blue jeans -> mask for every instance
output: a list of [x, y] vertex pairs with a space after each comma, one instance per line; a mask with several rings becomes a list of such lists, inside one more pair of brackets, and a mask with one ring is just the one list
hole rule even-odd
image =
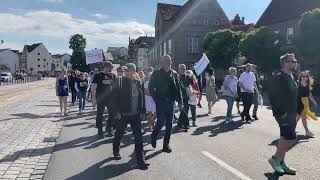
[[80, 92], [78, 92], [79, 106], [79, 111], [80, 111], [84, 110], [85, 106], [86, 96], [87, 96], [87, 92], [78, 91]]
[[160, 131], [165, 124], [166, 127], [163, 146], [164, 148], [168, 146], [169, 144], [172, 131], [173, 118], [174, 110], [174, 102], [172, 101], [158, 101], [156, 102], [157, 120], [156, 125], [152, 134], [153, 139], [157, 139], [157, 137]]
[[227, 118], [232, 118], [232, 112], [233, 106], [235, 99], [234, 97], [228, 96], [224, 96], [227, 103], [227, 116], [226, 114]]

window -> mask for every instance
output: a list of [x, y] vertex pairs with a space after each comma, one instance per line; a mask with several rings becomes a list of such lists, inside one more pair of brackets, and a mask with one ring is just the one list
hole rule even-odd
[[208, 25], [209, 23], [208, 19], [205, 19], [204, 22], [205, 25]]
[[60, 62], [61, 64], [61, 59]]
[[40, 61], [40, 59], [37, 60]]
[[288, 27], [290, 28], [287, 28], [287, 44], [291, 44], [293, 41], [294, 35], [294, 31], [292, 27]]
[[40, 65], [38, 65], [38, 68], [40, 68]]
[[163, 54], [163, 47], [161, 43], [160, 45], [160, 56], [164, 55]]
[[37, 53], [37, 55], [40, 55], [40, 53]]
[[168, 41], [168, 49], [167, 53], [170, 54], [172, 54], [172, 42], [170, 38]]
[[220, 26], [219, 25], [221, 24], [221, 20], [220, 19], [216, 19], [216, 25]]
[[193, 19], [192, 22], [192, 24], [196, 25], [197, 24], [197, 20], [195, 19]]
[[165, 41], [163, 44], [163, 55], [167, 54], [167, 43]]
[[44, 68], [46, 68], [46, 65], [44, 65]]
[[49, 63], [46, 64], [49, 65]]
[[59, 64], [56, 64], [56, 67], [59, 67]]
[[187, 38], [188, 48], [188, 53], [198, 53], [199, 51], [199, 37], [191, 37], [191, 36]]
[[46, 59], [43, 60], [46, 61]]

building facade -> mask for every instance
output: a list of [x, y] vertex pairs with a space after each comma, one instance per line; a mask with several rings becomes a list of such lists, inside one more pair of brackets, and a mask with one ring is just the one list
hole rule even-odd
[[128, 58], [128, 48], [124, 47], [108, 47], [107, 52], [107, 53], [111, 53], [113, 58], [113, 60], [117, 61], [121, 60], [126, 61]]
[[298, 25], [303, 13], [320, 7], [320, 0], [302, 0], [304, 1], [298, 0], [272, 0], [267, 8], [256, 24], [256, 27], [260, 27], [265, 26], [277, 33], [283, 34], [285, 36], [286, 44], [281, 48], [285, 52], [294, 52], [298, 54], [294, 42], [294, 38], [295, 34], [299, 31]]
[[141, 36], [140, 37], [136, 39], [132, 39], [129, 37], [128, 56], [128, 62], [130, 62], [135, 63], [138, 67], [138, 68], [142, 69], [146, 67], [150, 66], [148, 55], [149, 51], [149, 48], [154, 46], [155, 37]]
[[204, 40], [207, 33], [221, 29], [232, 28], [232, 26], [227, 16], [217, 1], [218, 0], [189, 0], [183, 5], [184, 6], [160, 3], [157, 4], [157, 11], [155, 23], [155, 44], [153, 48], [149, 50], [150, 54], [150, 59], [154, 61], [154, 65], [159, 68], [161, 64], [160, 60], [163, 55], [167, 54], [171, 55], [175, 69], [181, 63], [187, 64], [190, 67], [201, 58], [204, 52], [203, 47]]
[[70, 61], [71, 57], [72, 56], [66, 53], [62, 55], [58, 54], [52, 55], [52, 61], [51, 65], [50, 70], [57, 70], [59, 71], [63, 69], [61, 68], [66, 68], [68, 70], [72, 69]]
[[47, 49], [42, 43], [38, 43], [38, 44], [29, 45], [25, 45], [22, 53], [20, 59], [20, 63], [21, 67], [25, 69], [27, 73], [36, 74], [39, 72], [43, 72], [50, 71], [51, 69], [52, 58], [51, 54]]
[[12, 72], [10, 73], [15, 74], [17, 69], [19, 68], [19, 52], [18, 50], [4, 49], [0, 49], [0, 72]]

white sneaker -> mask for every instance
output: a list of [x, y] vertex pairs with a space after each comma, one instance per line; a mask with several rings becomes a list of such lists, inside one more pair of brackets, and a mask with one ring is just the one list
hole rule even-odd
[[306, 136], [309, 137], [314, 137], [314, 135], [311, 131], [307, 130], [309, 131], [306, 131]]

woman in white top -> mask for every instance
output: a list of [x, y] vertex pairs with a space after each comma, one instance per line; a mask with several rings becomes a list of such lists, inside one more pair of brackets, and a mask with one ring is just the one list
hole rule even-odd
[[230, 68], [229, 69], [229, 75], [226, 76], [223, 83], [223, 95], [227, 103], [227, 110], [226, 121], [227, 123], [232, 122], [233, 122], [232, 117], [232, 112], [233, 104], [237, 96], [237, 86], [238, 80], [236, 76], [237, 75], [237, 71], [236, 68], [232, 67]]
[[153, 130], [155, 125], [156, 113], [156, 105], [153, 99], [150, 95], [148, 88], [150, 79], [153, 71], [153, 68], [151, 67], [149, 67], [146, 72], [144, 80], [145, 95], [145, 99], [146, 109], [147, 119], [151, 133]]

